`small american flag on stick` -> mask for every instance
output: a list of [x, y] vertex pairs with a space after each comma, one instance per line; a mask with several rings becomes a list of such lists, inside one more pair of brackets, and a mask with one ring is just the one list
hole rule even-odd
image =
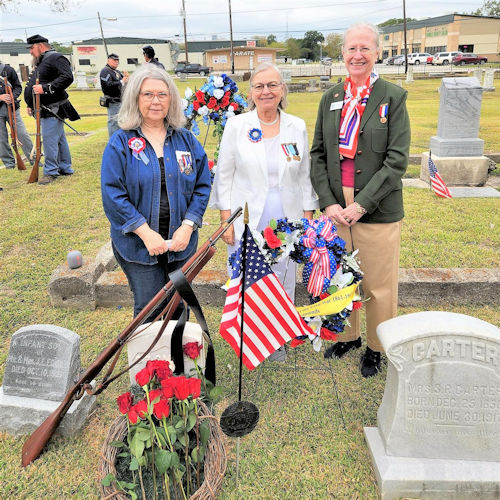
[[[241, 316], [243, 313], [243, 362], [248, 369], [252, 370], [285, 343], [296, 337], [313, 333], [301, 317], [276, 276], [264, 259], [251, 234], [250, 230], [246, 227], [236, 255], [234, 269], [228, 288], [227, 295], [220, 326], [220, 334], [228, 342], [239, 358], [241, 338], [240, 334], [241, 322]], [[246, 267], [242, 262], [242, 255], [243, 245], [246, 245]], [[242, 311], [242, 284], [244, 288], [244, 311]], [[242, 269], [246, 269], [244, 281]]]
[[429, 152], [428, 168], [429, 170], [431, 187], [437, 196], [445, 198], [453, 198], [448, 188], [439, 173], [436, 166], [431, 157], [431, 152]]

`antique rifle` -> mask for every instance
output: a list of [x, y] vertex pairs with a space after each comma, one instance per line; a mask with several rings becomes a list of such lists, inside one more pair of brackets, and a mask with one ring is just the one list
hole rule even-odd
[[[33, 99], [35, 107], [36, 130], [35, 155], [35, 160], [27, 183], [36, 183], [38, 180], [39, 170], [39, 166], [41, 155], [41, 129], [40, 116], [41, 112], [40, 101], [40, 94], [35, 94], [33, 91]], [[36, 80], [36, 85], [40, 84], [38, 77]]]
[[84, 136], [84, 134], [79, 132], [56, 113], [53, 110], [46, 106], [42, 104], [41, 107], [42, 108], [49, 113], [54, 117], [60, 121], [65, 125], [75, 132], [76, 134], [80, 136]]
[[[137, 329], [173, 290], [173, 285], [169, 280], [144, 308], [120, 334], [102, 351], [94, 362], [85, 372], [77, 383], [68, 392], [59, 406], [31, 435], [24, 444], [22, 450], [22, 465], [25, 467], [35, 460], [41, 453], [74, 401], [81, 398], [92, 382], [110, 360], [134, 334]], [[240, 206], [196, 252], [182, 268], [187, 280], [191, 281], [210, 259], [214, 254], [216, 250], [215, 244], [226, 230], [243, 211]], [[167, 311], [165, 321], [170, 320], [181, 298], [176, 292], [165, 309]]]
[[8, 112], [8, 119], [10, 128], [12, 145], [14, 151], [16, 156], [16, 160], [18, 171], [26, 170], [26, 167], [21, 157], [17, 147], [19, 139], [17, 133], [17, 121], [15, 105], [15, 99], [13, 94], [11, 85], [6, 76], [3, 77], [6, 94], [10, 96], [11, 101], [10, 103], [6, 103]]

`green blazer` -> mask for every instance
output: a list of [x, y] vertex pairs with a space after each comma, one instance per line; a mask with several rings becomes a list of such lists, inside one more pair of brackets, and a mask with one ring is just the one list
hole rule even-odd
[[[398, 221], [403, 218], [402, 177], [407, 169], [410, 141], [410, 126], [406, 103], [407, 91], [380, 78], [374, 84], [361, 120], [355, 166], [354, 200], [368, 211], [359, 221], [366, 223], [385, 223]], [[332, 103], [343, 102], [344, 96], [344, 83], [342, 82], [325, 92], [320, 102], [311, 153], [311, 178], [314, 189], [318, 195], [321, 209], [333, 204], [345, 205], [341, 181], [340, 158], [338, 148], [339, 128], [341, 109], [330, 110]], [[379, 113], [382, 104], [388, 104], [387, 121], [381, 120]]]

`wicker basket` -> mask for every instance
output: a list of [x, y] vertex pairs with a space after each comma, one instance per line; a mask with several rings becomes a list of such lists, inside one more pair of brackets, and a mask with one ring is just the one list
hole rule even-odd
[[[199, 419], [209, 419], [211, 434], [207, 446], [204, 464], [204, 480], [199, 489], [194, 492], [189, 498], [193, 500], [197, 500], [214, 499], [222, 483], [226, 468], [227, 461], [223, 434], [217, 420], [210, 412], [205, 404], [199, 401]], [[115, 461], [118, 449], [114, 446], [109, 445], [112, 441], [122, 441], [127, 432], [127, 423], [126, 418], [120, 416], [113, 423], [103, 445], [99, 470], [99, 480], [103, 479], [108, 473], [116, 474], [115, 465]], [[100, 487], [102, 498], [110, 499], [127, 500], [128, 498], [124, 493], [116, 489], [114, 485], [107, 487], [103, 486], [100, 480]]]

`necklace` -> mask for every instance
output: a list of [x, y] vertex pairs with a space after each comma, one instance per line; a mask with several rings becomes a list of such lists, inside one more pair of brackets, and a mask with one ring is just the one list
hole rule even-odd
[[273, 121], [269, 122], [265, 122], [259, 118], [260, 123], [263, 125], [267, 126], [271, 126], [276, 124], [280, 118], [280, 113], [278, 112], [276, 117]]

